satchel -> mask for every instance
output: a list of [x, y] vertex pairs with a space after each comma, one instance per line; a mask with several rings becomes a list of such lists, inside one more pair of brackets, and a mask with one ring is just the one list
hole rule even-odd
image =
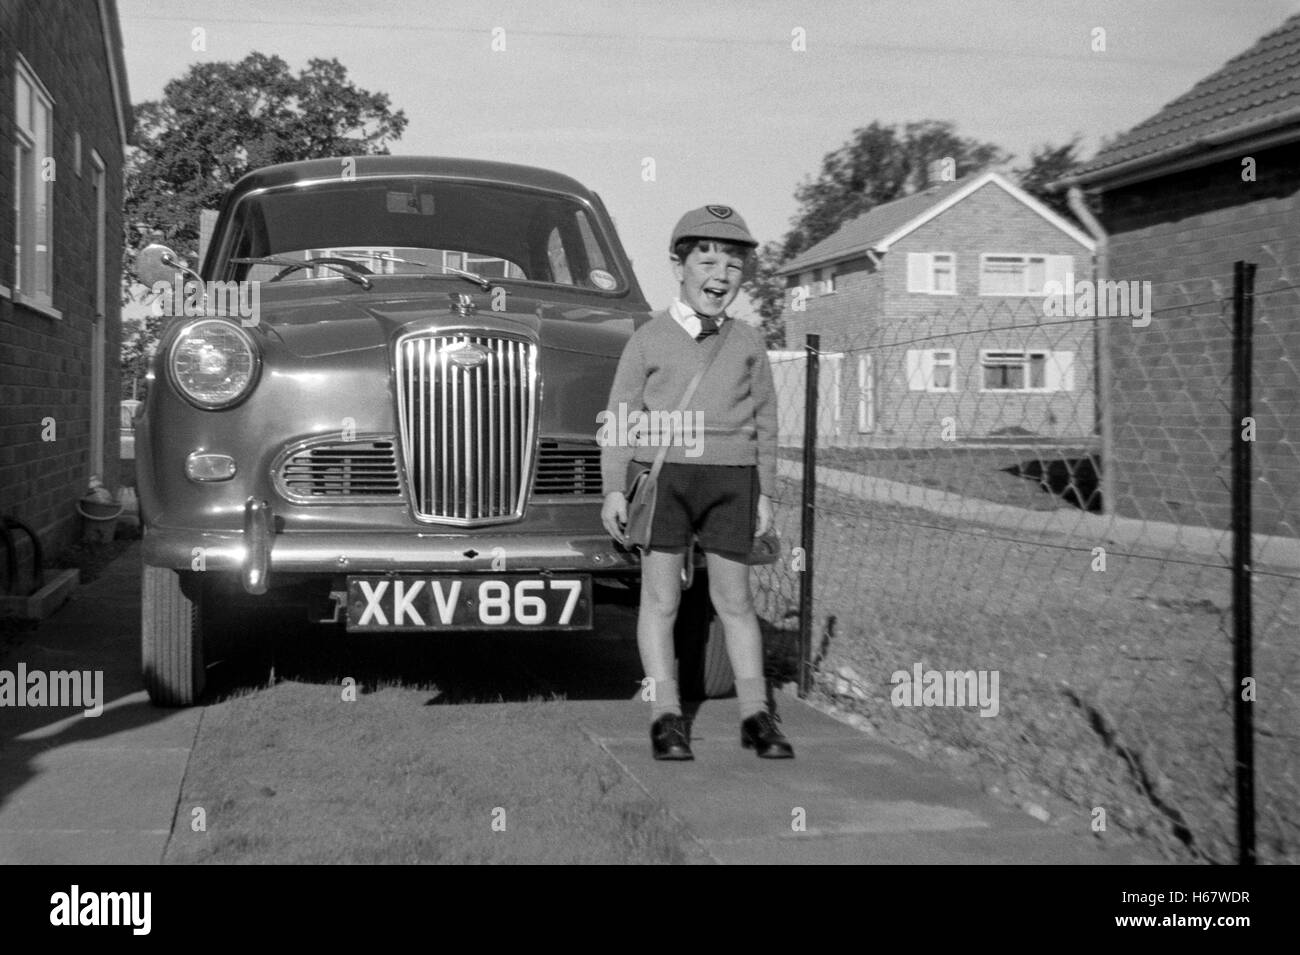
[[638, 462], [632, 461], [629, 467], [629, 473], [635, 468], [637, 472], [627, 485], [627, 511], [628, 519], [625, 531], [625, 541], [628, 545], [648, 550], [650, 542], [657, 492], [657, 473], [652, 479], [652, 469]]
[[[625, 486], [628, 519], [624, 534], [624, 542], [628, 545], [639, 548], [644, 552], [649, 549], [657, 494], [657, 482], [671, 444], [672, 437], [671, 432], [662, 442], [652, 465], [648, 468], [642, 463], [633, 461], [629, 466], [629, 475], [635, 467], [639, 471]], [[702, 368], [695, 374], [677, 405], [677, 412], [684, 411], [694, 395], [704, 375], [721, 349], [735, 319], [729, 319], [720, 332], [708, 359]]]

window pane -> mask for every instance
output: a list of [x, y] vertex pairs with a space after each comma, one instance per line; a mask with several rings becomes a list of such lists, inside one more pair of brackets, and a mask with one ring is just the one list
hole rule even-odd
[[30, 133], [32, 129], [31, 111], [32, 90], [30, 85], [20, 71], [16, 74], [15, 95], [15, 109], [17, 126]]
[[947, 390], [951, 388], [951, 378], [952, 368], [951, 364], [939, 363], [937, 360], [933, 367], [933, 384], [936, 389]]
[[585, 212], [579, 210], [576, 214], [576, 220], [586, 252], [588, 262], [591, 268], [603, 270], [607, 268], [604, 254], [589, 223]]
[[1039, 257], [1030, 259], [1025, 272], [1025, 293], [1031, 295], [1041, 295], [1046, 279], [1046, 264], [1043, 258]]
[[1019, 390], [1024, 388], [1024, 365], [1018, 362], [990, 363], [986, 361], [984, 368], [985, 389], [994, 389]]
[[36, 167], [34, 179], [35, 191], [34, 227], [35, 233], [33, 292], [39, 298], [50, 298], [52, 291], [52, 240], [50, 215], [53, 183], [45, 179], [43, 165], [51, 154], [50, 141], [49, 109], [38, 100], [34, 105]]
[[547, 251], [553, 281], [561, 284], [572, 285], [572, 279], [567, 257], [564, 250], [559, 230], [557, 228], [552, 230], [547, 242]]
[[954, 270], [951, 256], [936, 254], [933, 258], [933, 289], [937, 292], [955, 292]]
[[981, 294], [1023, 294], [1025, 265], [1022, 258], [1007, 256], [985, 256], [981, 263]]
[[1046, 356], [1041, 353], [1031, 355], [1029, 364], [1030, 376], [1030, 388], [1045, 388], [1045, 374]]

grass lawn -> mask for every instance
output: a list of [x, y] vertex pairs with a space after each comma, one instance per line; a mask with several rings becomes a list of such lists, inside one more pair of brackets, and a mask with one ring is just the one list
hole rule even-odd
[[[893, 449], [825, 447], [816, 449], [818, 465], [890, 481], [921, 486], [1005, 505], [1040, 511], [1083, 506], [1090, 510], [1100, 510], [1099, 455], [1095, 449], [1050, 445], [1037, 448], [987, 446], [922, 449]], [[802, 460], [800, 449], [781, 448], [781, 456], [793, 460]]]
[[[166, 862], [174, 863], [672, 863], [701, 861], [702, 856], [681, 830], [558, 707], [542, 702], [429, 706], [430, 691], [392, 686], [344, 702], [338, 686], [284, 682], [208, 706], [186, 776]], [[191, 830], [196, 806], [206, 811], [206, 832]]]

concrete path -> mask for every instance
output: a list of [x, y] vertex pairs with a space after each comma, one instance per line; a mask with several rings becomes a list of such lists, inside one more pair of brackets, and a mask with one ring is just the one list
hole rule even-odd
[[139, 612], [141, 587], [138, 544], [108, 567], [100, 579], [78, 589], [74, 599], [0, 657], [0, 668], [14, 673], [20, 661], [30, 671], [103, 670], [104, 713], [97, 717], [86, 717], [80, 709], [0, 708], [0, 863], [156, 863], [161, 860], [201, 710], [160, 710], [150, 706], [139, 676]]
[[[1088, 835], [1063, 834], [924, 763], [788, 697], [779, 697], [783, 727], [797, 748], [795, 761], [763, 761], [739, 747], [735, 699], [707, 702], [695, 716], [693, 763], [656, 763], [650, 756], [645, 705], [602, 687], [597, 659], [590, 677], [592, 696], [554, 703], [573, 712], [595, 744], [604, 748], [649, 794], [686, 825], [709, 858], [721, 863], [1109, 863], [1139, 861], [1127, 850], [1100, 851]], [[203, 709], [167, 710], [153, 709], [140, 687], [138, 633], [140, 583], [138, 544], [36, 631], [0, 657], [0, 670], [103, 669], [105, 709], [100, 717], [85, 717], [78, 709], [0, 708], [0, 863], [156, 863], [162, 860], [191, 750], [200, 731]], [[575, 671], [570, 664], [537, 651], [538, 670]], [[627, 645], [631, 632], [597, 636]], [[625, 609], [618, 630], [625, 630], [633, 615]]]

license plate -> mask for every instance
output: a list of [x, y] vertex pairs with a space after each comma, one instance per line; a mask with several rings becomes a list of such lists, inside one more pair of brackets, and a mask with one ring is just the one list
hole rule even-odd
[[503, 574], [490, 576], [354, 576], [347, 580], [347, 630], [353, 632], [451, 630], [591, 629], [592, 621], [591, 577], [583, 575], [553, 577]]

